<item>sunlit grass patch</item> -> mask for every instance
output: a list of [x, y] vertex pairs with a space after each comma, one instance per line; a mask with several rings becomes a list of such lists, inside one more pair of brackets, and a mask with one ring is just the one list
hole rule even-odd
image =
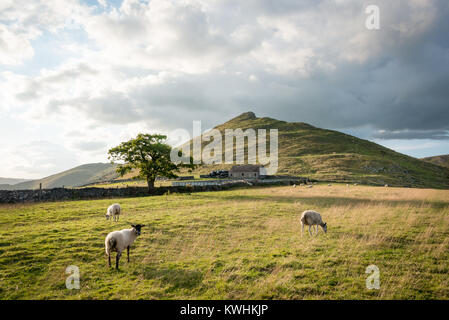
[[[7, 299], [420, 299], [449, 299], [449, 191], [336, 185], [318, 185], [313, 188], [272, 187], [150, 197], [0, 206], [0, 298]], [[108, 268], [104, 248], [104, 239], [108, 232], [128, 227], [130, 223], [147, 224], [131, 250], [131, 263], [126, 263], [126, 251], [122, 257], [120, 271]], [[329, 228], [326, 235], [320, 230], [318, 237], [311, 237], [306, 233], [301, 237], [299, 219], [301, 212], [307, 209], [320, 211]], [[379, 267], [381, 285], [379, 290], [368, 290], [365, 285], [366, 277], [365, 270], [371, 263]], [[70, 265], [79, 266], [81, 280], [79, 290], [67, 290], [65, 268]], [[104, 217], [107, 206], [118, 201], [124, 209], [119, 222], [106, 221]]]

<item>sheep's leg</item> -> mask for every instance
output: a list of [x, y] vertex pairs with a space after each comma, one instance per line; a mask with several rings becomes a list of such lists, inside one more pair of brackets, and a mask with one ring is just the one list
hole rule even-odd
[[129, 255], [130, 250], [130, 246], [128, 246], [127, 249], [127, 258], [128, 264], [130, 262]]
[[119, 215], [117, 215], [117, 221], [119, 221]]
[[315, 225], [316, 233], [317, 236], [318, 234], [318, 225]]
[[308, 230], [310, 236], [312, 236], [311, 228], [310, 224]]
[[121, 256], [121, 252], [118, 252], [116, 258], [116, 268], [118, 271], [119, 267], [119, 261]]
[[301, 236], [303, 236], [304, 226], [304, 225], [301, 221]]

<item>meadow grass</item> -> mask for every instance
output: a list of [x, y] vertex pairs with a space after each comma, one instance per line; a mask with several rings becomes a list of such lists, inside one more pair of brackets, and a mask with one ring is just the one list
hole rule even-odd
[[[135, 198], [11, 205], [0, 205], [0, 299], [449, 299], [449, 190], [413, 189], [336, 185], [318, 185], [313, 188], [271, 187]], [[131, 251], [131, 262], [127, 263], [124, 253], [119, 271], [108, 268], [104, 251], [104, 239], [108, 232], [128, 227], [129, 223], [147, 224]], [[301, 237], [299, 219], [301, 211], [315, 208], [328, 224], [328, 233], [312, 237], [306, 233]], [[67, 290], [65, 268], [70, 265], [79, 266], [81, 276], [81, 290]], [[373, 264], [380, 269], [380, 290], [366, 289], [366, 267]], [[119, 202], [124, 210], [118, 223], [104, 220], [106, 209], [112, 202]]]

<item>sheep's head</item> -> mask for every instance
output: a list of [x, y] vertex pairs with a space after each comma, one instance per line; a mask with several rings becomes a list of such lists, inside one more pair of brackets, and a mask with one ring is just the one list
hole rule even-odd
[[110, 216], [107, 214], [105, 216], [107, 221], [108, 219], [109, 221]]
[[324, 223], [323, 228], [324, 232], [327, 233], [327, 223]]
[[132, 224], [131, 226], [132, 226], [135, 232], [138, 236], [141, 234], [141, 228], [145, 226], [146, 225], [142, 225], [138, 224], [136, 225]]

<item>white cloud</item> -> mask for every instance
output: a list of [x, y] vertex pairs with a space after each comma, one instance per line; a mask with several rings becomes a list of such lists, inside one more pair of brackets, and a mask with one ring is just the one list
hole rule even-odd
[[7, 0], [2, 2], [0, 9], [0, 65], [15, 65], [20, 64], [33, 57], [34, 53], [32, 41], [38, 39], [45, 31], [54, 34], [65, 28], [79, 28], [78, 22], [82, 16], [87, 16], [90, 10], [85, 6], [81, 5], [75, 0], [60, 1], [56, 0], [39, 0], [35, 1], [19, 0]]
[[[45, 131], [55, 130], [56, 144], [77, 155], [77, 161], [85, 162], [105, 160], [107, 149], [141, 131], [169, 131], [180, 126], [190, 130], [191, 120], [203, 120], [205, 126], [210, 127], [244, 111], [253, 110], [257, 113], [287, 120], [307, 121], [319, 126], [345, 128], [368, 126], [374, 130], [387, 129], [448, 130], [443, 121], [447, 106], [445, 88], [449, 62], [449, 53], [444, 43], [448, 27], [448, 5], [441, 0], [377, 1], [381, 11], [381, 30], [374, 32], [366, 30], [364, 8], [370, 1], [329, 0], [311, 1], [268, 0], [226, 1], [185, 0], [181, 1], [157, 0], [148, 1], [126, 0], [118, 7], [101, 0], [94, 9], [75, 1], [1, 1], [0, 8], [0, 65], [8, 66], [0, 70], [0, 110], [10, 118], [23, 123], [24, 127], [39, 140]], [[39, 64], [39, 42], [42, 37], [58, 37], [57, 47], [51, 50], [73, 53], [60, 63], [33, 73], [20, 72], [10, 66]], [[23, 164], [22, 169], [25, 175], [30, 165]]]
[[106, 5], [108, 5], [106, 0], [98, 0], [98, 2], [101, 6], [106, 7], [108, 6]]
[[24, 60], [33, 57], [34, 51], [28, 39], [25, 35], [21, 34], [16, 35], [4, 25], [0, 25], [0, 65], [13, 65], [20, 64]]
[[9, 172], [22, 174], [28, 178], [41, 178], [68, 169], [79, 164], [75, 154], [71, 152], [62, 146], [48, 141], [32, 141], [28, 143], [14, 147], [6, 153], [8, 157], [1, 159], [0, 162], [2, 166], [2, 172]]

